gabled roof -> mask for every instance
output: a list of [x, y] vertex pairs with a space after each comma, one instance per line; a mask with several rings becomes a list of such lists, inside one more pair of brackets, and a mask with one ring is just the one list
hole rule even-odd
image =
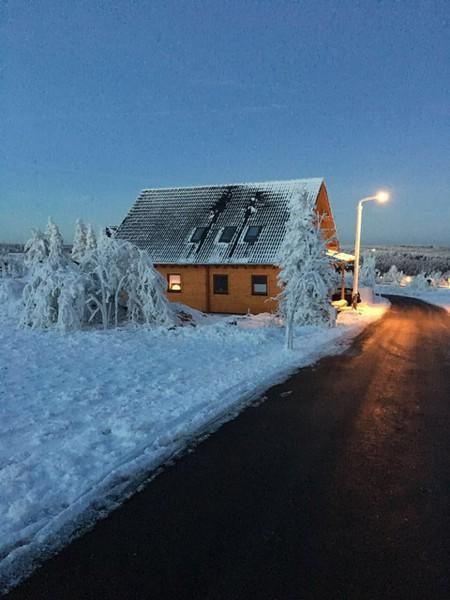
[[[323, 182], [322, 178], [196, 187], [152, 189], [143, 190], [116, 233], [116, 237], [127, 240], [148, 251], [155, 264], [276, 264], [278, 251], [284, 237], [290, 199], [293, 195], [300, 197], [304, 191], [316, 201]], [[244, 241], [249, 226], [261, 226], [258, 237], [253, 243]], [[229, 242], [219, 242], [224, 227], [237, 227]], [[192, 243], [191, 239], [197, 227], [206, 227], [200, 240]]]

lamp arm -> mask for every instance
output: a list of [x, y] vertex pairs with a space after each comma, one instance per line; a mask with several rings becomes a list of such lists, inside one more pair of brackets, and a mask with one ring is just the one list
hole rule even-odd
[[362, 204], [361, 205], [366, 202], [375, 200], [378, 198], [375, 196], [371, 196], [360, 199], [358, 204]]

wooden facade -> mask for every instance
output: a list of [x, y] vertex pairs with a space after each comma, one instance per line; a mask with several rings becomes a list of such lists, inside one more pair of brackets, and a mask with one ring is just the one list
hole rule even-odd
[[[168, 288], [167, 295], [170, 301], [180, 302], [203, 312], [244, 314], [249, 311], [253, 313], [270, 312], [276, 308], [277, 304], [273, 299], [279, 292], [277, 281], [279, 269], [273, 266], [260, 265], [156, 265], [157, 270], [166, 278]], [[180, 275], [180, 290], [170, 290], [170, 275]], [[227, 291], [217, 291], [217, 276], [223, 276], [227, 278]], [[264, 284], [260, 282], [255, 294], [255, 281], [265, 281], [258, 278], [266, 278], [266, 288], [263, 292]]]

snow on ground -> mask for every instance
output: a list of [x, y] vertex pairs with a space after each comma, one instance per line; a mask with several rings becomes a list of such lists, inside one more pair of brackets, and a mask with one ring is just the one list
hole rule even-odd
[[403, 287], [396, 285], [377, 285], [376, 287], [377, 293], [391, 295], [401, 295], [419, 299], [434, 305], [439, 306], [445, 309], [450, 313], [450, 288], [430, 288], [426, 290], [415, 290], [408, 286]]
[[281, 380], [297, 368], [312, 363], [322, 356], [341, 352], [365, 326], [382, 316], [387, 306], [379, 305], [341, 313], [336, 328], [324, 330], [304, 327], [296, 332], [295, 351], [284, 350], [284, 331], [268, 314], [249, 317], [204, 317], [191, 311], [200, 323], [197, 327], [187, 326], [170, 330], [130, 328], [74, 332], [66, 335], [17, 329], [4, 315], [0, 324], [0, 364], [2, 384], [0, 396], [0, 589], [16, 582], [31, 570], [35, 557], [42, 558], [68, 541], [75, 531], [109, 511], [142, 483], [151, 471], [185, 447], [193, 438], [212, 430], [258, 396], [264, 389]]

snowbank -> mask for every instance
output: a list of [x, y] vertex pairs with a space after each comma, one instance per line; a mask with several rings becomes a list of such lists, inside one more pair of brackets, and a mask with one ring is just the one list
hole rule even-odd
[[69, 540], [74, 533], [110, 510], [136, 489], [152, 471], [186, 446], [192, 438], [211, 430], [232, 416], [264, 390], [299, 367], [310, 364], [325, 355], [341, 352], [365, 326], [382, 316], [387, 306], [380, 305], [340, 314], [336, 329], [301, 328], [296, 331], [295, 350], [288, 353], [284, 348], [284, 330], [276, 325], [270, 316], [244, 317], [202, 317], [200, 327], [144, 330], [132, 327], [107, 331], [79, 331], [64, 335], [53, 332], [20, 330], [4, 321], [0, 326], [0, 367], [2, 371], [0, 406], [0, 588], [12, 585], [33, 569], [35, 560], [43, 558]]
[[377, 293], [391, 295], [400, 295], [419, 299], [445, 309], [450, 313], [450, 288], [430, 288], [423, 291], [415, 290], [410, 286], [403, 287], [395, 285], [377, 285], [376, 288]]

